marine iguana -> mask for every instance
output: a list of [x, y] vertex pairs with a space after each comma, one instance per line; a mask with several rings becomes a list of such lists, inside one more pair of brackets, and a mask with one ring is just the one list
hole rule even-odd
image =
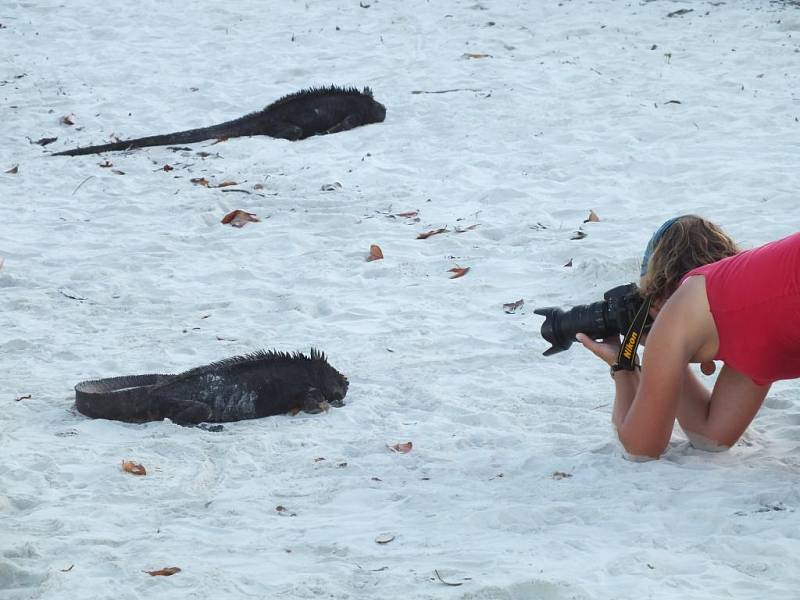
[[75, 386], [77, 411], [89, 417], [139, 423], [167, 419], [182, 425], [193, 425], [205, 422], [226, 422], [263, 417], [298, 410], [315, 413], [332, 406], [341, 407], [349, 385], [347, 378], [329, 364], [324, 354], [312, 347], [310, 354], [261, 351], [243, 356], [237, 356], [177, 374], [155, 374], [84, 381]]
[[82, 147], [55, 153], [51, 156], [67, 155], [72, 156], [152, 146], [186, 144], [211, 139], [224, 139], [244, 136], [263, 135], [295, 141], [313, 136], [344, 131], [363, 125], [385, 121], [386, 107], [375, 100], [370, 89], [366, 86], [361, 92], [354, 88], [329, 86], [304, 90], [283, 97], [257, 112], [213, 126], [166, 134], [139, 138], [101, 145]]

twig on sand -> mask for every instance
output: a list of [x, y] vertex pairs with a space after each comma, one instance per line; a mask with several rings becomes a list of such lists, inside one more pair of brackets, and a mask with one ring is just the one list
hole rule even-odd
[[71, 195], [75, 195], [76, 192], [89, 180], [95, 177], [94, 175], [90, 175], [81, 182], [73, 191]]
[[435, 90], [431, 91], [425, 90], [414, 90], [410, 93], [415, 94], [442, 94], [449, 93], [466, 91], [475, 92], [480, 92], [484, 90], [476, 88], [453, 88], [455, 89]]
[[434, 572], [439, 581], [444, 584], [448, 586], [459, 586], [463, 585], [463, 582], [449, 582], [444, 580], [439, 573], [435, 568]]
[[79, 301], [85, 301], [88, 299], [87, 298], [75, 295], [67, 292], [62, 289], [58, 289], [59, 293], [68, 298], [71, 299]]

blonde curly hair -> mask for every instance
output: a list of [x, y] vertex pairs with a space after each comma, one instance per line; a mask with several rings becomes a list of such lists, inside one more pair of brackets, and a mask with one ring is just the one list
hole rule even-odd
[[640, 292], [643, 297], [649, 297], [656, 301], [665, 301], [674, 293], [684, 275], [694, 268], [712, 263], [741, 252], [736, 243], [715, 224], [701, 217], [694, 215], [683, 215], [669, 225], [655, 244], [646, 266], [646, 270], [640, 282]]

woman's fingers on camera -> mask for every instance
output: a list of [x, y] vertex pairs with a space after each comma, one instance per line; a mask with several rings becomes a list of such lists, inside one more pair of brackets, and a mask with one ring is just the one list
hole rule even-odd
[[581, 332], [576, 335], [576, 340], [601, 359], [610, 364], [614, 362], [618, 353], [619, 343], [619, 339], [614, 337], [605, 339], [601, 342], [597, 342]]

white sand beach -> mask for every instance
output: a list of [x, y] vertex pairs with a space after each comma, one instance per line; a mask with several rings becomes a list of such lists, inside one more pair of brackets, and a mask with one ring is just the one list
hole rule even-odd
[[[609, 423], [614, 388], [602, 363], [580, 346], [547, 358], [535, 307], [594, 303], [611, 287], [637, 279], [642, 250], [652, 231], [666, 218], [691, 211], [719, 223], [745, 248], [797, 232], [800, 167], [800, 6], [788, 1], [386, 0], [64, 3], [5, 0], [0, 7], [0, 548], [0, 599], [378, 599], [492, 600], [798, 598], [800, 590], [800, 382], [777, 383], [742, 441], [725, 453], [695, 450], [678, 428], [661, 461], [627, 461]], [[86, 418], [74, 409], [74, 384], [86, 379], [183, 370], [261, 349], [307, 352], [313, 345], [351, 380], [345, 406], [315, 416], [303, 413], [230, 423], [217, 433], [160, 422], [133, 424]], [[202, 142], [178, 152], [162, 147], [79, 157], [48, 156], [70, 148], [215, 124], [258, 110], [289, 92], [327, 84], [369, 86], [387, 109], [386, 122], [295, 142], [259, 136]], [[219, 221], [237, 208], [261, 219], [237, 230]], [[143, 478], [122, 471], [123, 459], [146, 466]], [[371, 244], [380, 245], [385, 259], [367, 262]], [[168, 578], [146, 573], [169, 567], [182, 569]], [[410, 453], [393, 453], [388, 446], [411, 441]], [[525, 304], [509, 315], [502, 305], [522, 299]], [[448, 231], [421, 240], [418, 234], [440, 228]]]

